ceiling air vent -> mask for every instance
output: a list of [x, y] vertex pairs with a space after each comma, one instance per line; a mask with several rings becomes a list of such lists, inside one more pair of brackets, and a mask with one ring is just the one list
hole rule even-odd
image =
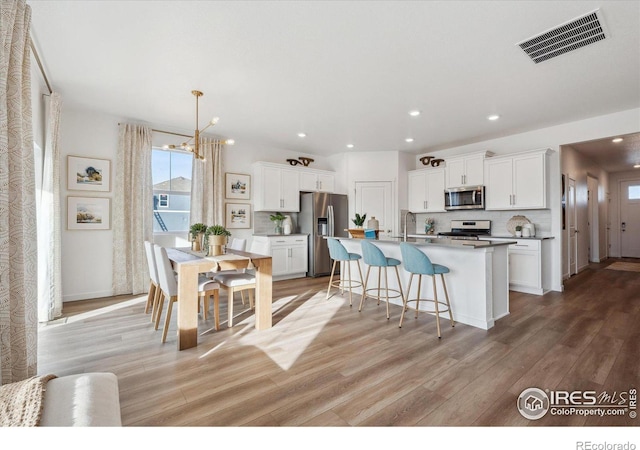
[[605, 33], [603, 23], [600, 19], [600, 13], [598, 9], [594, 11], [579, 17], [563, 24], [555, 28], [530, 38], [517, 44], [536, 64], [577, 49], [605, 39]]

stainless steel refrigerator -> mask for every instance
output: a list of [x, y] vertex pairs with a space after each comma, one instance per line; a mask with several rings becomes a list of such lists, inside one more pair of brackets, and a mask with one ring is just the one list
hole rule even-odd
[[298, 222], [302, 233], [309, 234], [309, 247], [308, 256], [309, 260], [307, 276], [316, 277], [330, 274], [332, 264], [325, 237], [331, 236], [342, 237], [348, 237], [348, 195], [324, 193], [302, 193], [300, 201], [300, 212], [298, 216]]

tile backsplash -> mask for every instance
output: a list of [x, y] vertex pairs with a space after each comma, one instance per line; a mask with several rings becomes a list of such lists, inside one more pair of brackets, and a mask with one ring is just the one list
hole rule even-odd
[[424, 227], [425, 219], [432, 218], [435, 220], [435, 233], [450, 231], [450, 224], [451, 220], [491, 220], [491, 229], [493, 235], [509, 234], [506, 227], [507, 222], [515, 215], [523, 215], [535, 225], [536, 235], [551, 235], [551, 210], [527, 210], [493, 211], [480, 210], [468, 211], [452, 211], [444, 213], [422, 213], [416, 214], [416, 231], [420, 233], [424, 232]]
[[[274, 222], [270, 220], [270, 215], [274, 213], [271, 212], [254, 212], [253, 219], [253, 234], [272, 234], [275, 230], [275, 226]], [[291, 213], [283, 213], [283, 215], [291, 217], [293, 228], [292, 232], [298, 232], [298, 213], [293, 212]]]

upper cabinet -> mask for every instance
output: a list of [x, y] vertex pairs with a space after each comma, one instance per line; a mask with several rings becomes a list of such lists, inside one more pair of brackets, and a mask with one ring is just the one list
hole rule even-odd
[[254, 211], [267, 211], [296, 212], [300, 211], [299, 196], [300, 189], [298, 171], [283, 165], [258, 162], [254, 164]]
[[421, 169], [408, 172], [408, 209], [412, 212], [416, 213], [429, 212], [445, 212], [444, 198], [445, 182], [445, 169]]
[[335, 192], [335, 174], [334, 172], [309, 169], [300, 169], [300, 191], [307, 191], [314, 192], [312, 191], [328, 192], [332, 193]]
[[476, 153], [460, 156], [450, 158], [446, 158], [445, 177], [445, 188], [453, 188], [467, 186], [479, 186], [484, 184], [484, 166], [485, 158], [492, 156], [493, 152], [486, 152]]
[[535, 151], [498, 157], [494, 157], [485, 161], [485, 175], [486, 197], [485, 210], [530, 209], [544, 209], [548, 207], [548, 180], [549, 168], [548, 155], [550, 150]]

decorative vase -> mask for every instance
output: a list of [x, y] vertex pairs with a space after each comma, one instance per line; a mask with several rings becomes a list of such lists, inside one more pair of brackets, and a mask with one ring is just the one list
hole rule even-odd
[[379, 228], [379, 222], [373, 215], [372, 217], [367, 223], [367, 228], [369, 229], [378, 230]]
[[215, 256], [224, 254], [223, 247], [226, 242], [226, 236], [222, 235], [210, 235], [208, 239], [208, 256]]
[[283, 231], [282, 220], [275, 220], [275, 234], [280, 235], [284, 234], [283, 233]]

